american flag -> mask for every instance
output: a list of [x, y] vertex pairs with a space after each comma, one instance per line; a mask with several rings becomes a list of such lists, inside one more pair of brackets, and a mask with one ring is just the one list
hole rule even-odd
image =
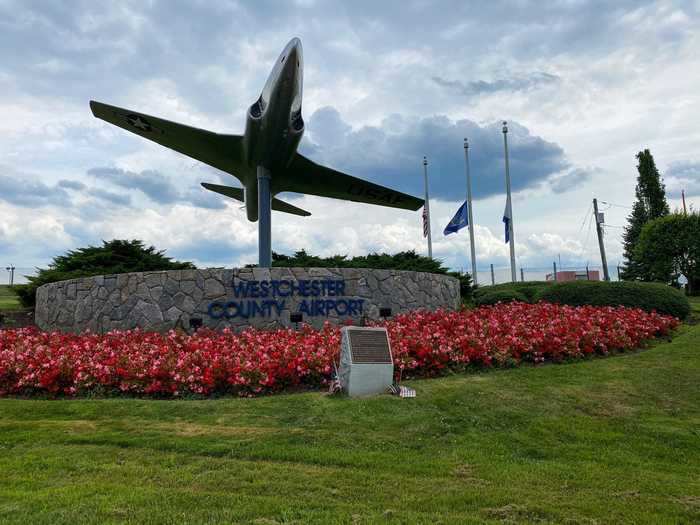
[[396, 383], [394, 383], [388, 387], [388, 391], [393, 395], [397, 395], [402, 398], [416, 398], [416, 393], [415, 389], [403, 386]]
[[427, 238], [429, 231], [429, 221], [427, 208], [428, 207], [424, 206], [422, 214], [423, 220], [423, 236]]

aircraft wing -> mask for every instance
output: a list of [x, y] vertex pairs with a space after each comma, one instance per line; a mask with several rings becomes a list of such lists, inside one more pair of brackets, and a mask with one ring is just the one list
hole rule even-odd
[[169, 121], [148, 115], [94, 101], [90, 101], [90, 106], [94, 116], [150, 140], [233, 175], [240, 171], [243, 157], [242, 136], [219, 134]]
[[[290, 164], [281, 175], [279, 191], [289, 191], [339, 199], [405, 209], [416, 210], [423, 206], [424, 200], [343, 173], [315, 163], [302, 155], [297, 153]], [[272, 185], [276, 184], [274, 175]]]

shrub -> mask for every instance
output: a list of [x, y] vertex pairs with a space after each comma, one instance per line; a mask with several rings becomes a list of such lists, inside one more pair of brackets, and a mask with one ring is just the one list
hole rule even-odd
[[676, 289], [661, 283], [623, 282], [573, 281], [553, 284], [542, 289], [535, 295], [535, 301], [540, 301], [578, 306], [586, 305], [601, 306], [622, 306], [639, 308], [648, 312], [654, 311], [681, 319], [687, 317], [690, 311], [690, 305], [683, 293]]
[[475, 303], [477, 306], [492, 305], [498, 303], [508, 303], [514, 301], [518, 301], [526, 303], [530, 302], [526, 295], [514, 289], [500, 289], [498, 290], [492, 290], [482, 293], [475, 297]]
[[337, 268], [355, 268], [388, 269], [444, 274], [456, 277], [460, 282], [460, 292], [462, 301], [469, 301], [472, 297], [472, 276], [466, 272], [449, 271], [439, 259], [434, 259], [418, 254], [413, 250], [398, 253], [391, 255], [384, 253], [373, 253], [361, 256], [355, 256], [350, 258], [346, 255], [336, 255], [329, 257], [321, 257], [309, 254], [304, 250], [300, 250], [291, 255], [272, 253], [272, 267], [314, 267]]
[[14, 285], [12, 288], [12, 292], [17, 296], [19, 301], [21, 305], [25, 307], [29, 307], [34, 306], [36, 289], [31, 287], [27, 284], [22, 284], [20, 285]]
[[42, 285], [59, 281], [90, 276], [134, 272], [183, 269], [193, 269], [194, 265], [189, 262], [172, 261], [169, 257], [165, 256], [163, 251], [157, 251], [153, 246], [147, 247], [139, 240], [114, 240], [103, 241], [103, 245], [98, 247], [92, 246], [70, 251], [63, 255], [55, 257], [47, 269], [39, 269], [37, 276], [27, 276], [29, 283], [15, 290], [23, 307], [31, 307], [35, 306], [36, 290]]
[[522, 300], [526, 302], [533, 302], [536, 294], [541, 290], [549, 286], [551, 283], [544, 281], [524, 281], [526, 282], [505, 283], [496, 285], [480, 287], [473, 291], [475, 304], [494, 304], [490, 302], [484, 303], [480, 301], [480, 297], [491, 294], [496, 291], [500, 292], [504, 291], [515, 292], [523, 296], [523, 299], [518, 297], [518, 300]]
[[679, 276], [683, 275], [688, 279], [688, 294], [697, 295], [700, 291], [700, 216], [698, 212], [687, 214], [676, 213], [647, 222], [644, 226], [639, 237], [634, 253], [635, 262], [643, 280], [677, 283]]

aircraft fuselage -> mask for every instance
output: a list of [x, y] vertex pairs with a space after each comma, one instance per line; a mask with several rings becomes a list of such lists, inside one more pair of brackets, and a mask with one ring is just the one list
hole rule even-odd
[[256, 172], [257, 166], [263, 166], [272, 172], [271, 190], [273, 195], [280, 191], [275, 186], [274, 172], [288, 166], [295, 154], [304, 131], [304, 123], [301, 115], [303, 80], [303, 54], [300, 40], [296, 38], [290, 41], [280, 55], [267, 80], [259, 98], [248, 110], [246, 118], [246, 126], [243, 144], [245, 161], [249, 169], [245, 175], [241, 173], [241, 179], [245, 189], [245, 202], [248, 219], [254, 222], [258, 217], [257, 186]]

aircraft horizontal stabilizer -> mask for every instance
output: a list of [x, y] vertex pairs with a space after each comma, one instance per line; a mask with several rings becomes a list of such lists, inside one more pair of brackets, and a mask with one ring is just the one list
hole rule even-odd
[[273, 197], [271, 205], [272, 210], [283, 212], [300, 216], [310, 216], [311, 213], [281, 200]]
[[[244, 196], [244, 192], [242, 188], [231, 187], [227, 186], [209, 183], [200, 183], [203, 187], [209, 190], [245, 203]], [[273, 197], [271, 205], [272, 210], [283, 212], [300, 216], [310, 216], [311, 213], [281, 200]]]
[[204, 188], [209, 190], [234, 199], [244, 203], [244, 190], [241, 188], [232, 187], [221, 185], [209, 183], [200, 183]]

